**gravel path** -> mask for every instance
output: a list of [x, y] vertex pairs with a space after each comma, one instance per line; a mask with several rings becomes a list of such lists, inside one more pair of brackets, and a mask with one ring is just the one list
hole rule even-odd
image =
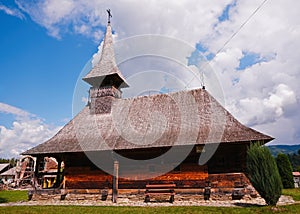
[[[146, 203], [139, 199], [133, 197], [131, 198], [126, 197], [122, 198], [122, 197], [118, 198], [118, 203], [112, 203], [109, 199], [105, 201], [97, 200], [66, 200], [62, 201], [58, 200], [49, 200], [27, 201], [11, 203], [4, 203], [0, 204], [0, 206], [26, 206], [49, 205], [67, 205], [90, 206], [139, 206], [143, 207], [162, 206], [208, 206], [231, 207], [236, 207], [257, 206], [261, 206], [266, 205], [263, 199], [259, 197], [254, 199], [230, 200], [223, 201], [217, 200], [210, 200], [206, 201], [202, 200], [196, 200], [194, 196], [187, 197], [176, 195], [175, 200], [173, 204], [165, 201], [159, 202], [155, 202], [153, 199], [153, 202]], [[281, 196], [277, 205], [284, 205], [293, 204], [296, 202], [289, 196]]]

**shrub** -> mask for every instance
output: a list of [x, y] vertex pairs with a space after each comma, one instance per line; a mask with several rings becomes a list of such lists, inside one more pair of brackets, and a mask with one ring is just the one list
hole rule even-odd
[[287, 155], [281, 153], [277, 155], [276, 161], [278, 170], [281, 177], [282, 184], [284, 188], [294, 188], [294, 184], [292, 170], [292, 166], [289, 160]]
[[247, 152], [247, 174], [249, 179], [253, 186], [264, 200], [265, 200], [268, 205], [275, 205], [278, 201], [281, 194], [282, 189], [282, 185], [281, 180], [275, 160], [267, 147], [263, 146], [259, 142], [250, 145], [250, 147]]

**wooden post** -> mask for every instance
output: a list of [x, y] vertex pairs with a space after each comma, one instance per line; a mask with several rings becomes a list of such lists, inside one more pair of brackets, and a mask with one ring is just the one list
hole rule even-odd
[[37, 156], [36, 159], [35, 168], [34, 172], [35, 176], [37, 176], [39, 172], [39, 162], [41, 161], [41, 157], [39, 156]]
[[40, 162], [42, 157], [41, 156], [37, 156], [36, 159], [35, 167], [34, 172], [34, 183], [33, 181], [34, 185], [35, 190], [36, 189], [38, 185], [39, 168]]
[[61, 175], [61, 165], [62, 161], [60, 157], [58, 158], [56, 158], [56, 159], [58, 163], [57, 172], [56, 178], [56, 182], [55, 185], [54, 183], [55, 187], [59, 187], [60, 183], [61, 185], [61, 179], [60, 181]]
[[118, 193], [118, 185], [119, 169], [119, 163], [118, 161], [114, 161], [114, 167], [113, 182], [112, 198], [113, 203], [117, 203]]

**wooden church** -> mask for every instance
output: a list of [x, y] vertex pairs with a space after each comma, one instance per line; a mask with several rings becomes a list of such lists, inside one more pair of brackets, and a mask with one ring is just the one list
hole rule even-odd
[[[160, 94], [123, 99], [121, 90], [129, 86], [116, 64], [113, 44], [111, 24], [108, 22], [100, 61], [91, 70], [82, 80], [91, 85], [89, 93], [90, 100], [86, 107], [59, 131], [55, 136], [43, 143], [26, 151], [22, 155], [30, 155], [37, 158], [35, 170], [35, 187], [40, 189], [39, 182], [43, 176], [43, 162], [46, 157], [54, 157], [58, 163], [55, 183], [51, 188], [56, 189], [79, 190], [113, 188], [114, 172], [115, 172], [114, 163], [118, 162], [118, 189], [145, 189], [145, 185], [150, 183], [159, 184], [175, 184], [177, 189], [202, 189], [208, 184], [216, 188], [233, 188], [237, 183], [250, 183], [245, 175], [246, 151], [251, 142], [259, 141], [265, 143], [270, 142], [273, 138], [245, 126], [236, 119], [203, 88], [166, 94]], [[206, 162], [199, 164], [199, 157], [211, 154]], [[155, 112], [159, 112], [161, 116], [155, 116]], [[218, 121], [223, 117], [223, 124]], [[171, 155], [166, 155], [171, 151]]]

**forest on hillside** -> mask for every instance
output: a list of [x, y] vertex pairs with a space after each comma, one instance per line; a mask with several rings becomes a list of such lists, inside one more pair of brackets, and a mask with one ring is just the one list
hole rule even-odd
[[293, 169], [293, 171], [300, 171], [300, 145], [269, 145], [271, 146], [267, 146], [274, 157], [277, 157], [278, 154], [281, 153], [288, 155], [288, 157], [292, 165]]
[[300, 169], [300, 150], [298, 150], [297, 154], [293, 153], [295, 154], [288, 154], [288, 157], [292, 165], [293, 169], [293, 171], [298, 171], [299, 173]]

